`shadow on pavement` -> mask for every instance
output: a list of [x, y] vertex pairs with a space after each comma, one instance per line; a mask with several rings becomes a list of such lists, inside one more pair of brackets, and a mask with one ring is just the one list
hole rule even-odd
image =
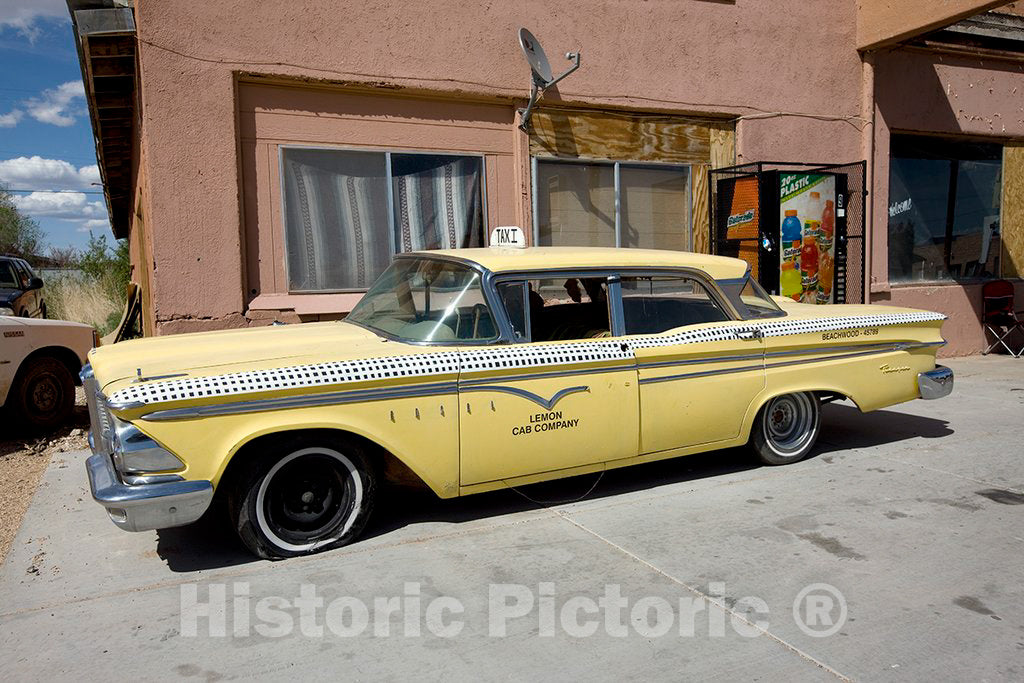
[[[663, 486], [755, 469], [761, 466], [746, 448], [731, 448], [564, 479], [448, 500], [438, 499], [430, 490], [382, 489], [374, 512], [362, 539], [377, 537], [411, 525], [436, 522], [457, 524], [568, 503], [584, 498], [591, 500], [650, 490]], [[854, 406], [830, 404], [823, 408], [822, 434], [811, 458], [852, 449], [868, 448], [915, 438], [940, 438], [954, 433], [947, 421], [884, 410], [863, 414]], [[159, 531], [157, 552], [176, 573], [240, 565], [256, 561], [242, 546], [225, 519], [226, 511], [212, 508], [200, 521], [186, 527]]]
[[913, 438], [939, 438], [951, 435], [954, 431], [945, 420], [886, 410], [863, 413], [852, 405], [833, 403], [822, 407], [822, 427], [816, 451], [817, 455], [871, 447], [898, 442]]

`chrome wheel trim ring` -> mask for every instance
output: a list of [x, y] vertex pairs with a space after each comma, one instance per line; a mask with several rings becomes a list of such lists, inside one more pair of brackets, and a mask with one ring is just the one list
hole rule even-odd
[[[308, 551], [335, 542], [347, 533], [357, 518], [362, 505], [363, 491], [362, 480], [352, 461], [346, 456], [338, 451], [328, 448], [312, 447], [298, 450], [279, 460], [262, 479], [255, 502], [257, 524], [266, 537], [279, 548], [294, 552]], [[275, 474], [288, 463], [298, 458], [312, 454], [327, 455], [341, 463], [347, 470], [353, 486], [353, 500], [352, 511], [337, 534], [331, 538], [318, 540], [303, 544], [293, 544], [282, 539], [273, 531], [268, 522], [264, 510], [267, 489]]]
[[766, 407], [763, 420], [763, 428], [766, 441], [773, 451], [782, 456], [790, 456], [801, 452], [813, 438], [816, 431], [815, 406], [811, 403], [813, 399], [805, 393], [777, 396]]

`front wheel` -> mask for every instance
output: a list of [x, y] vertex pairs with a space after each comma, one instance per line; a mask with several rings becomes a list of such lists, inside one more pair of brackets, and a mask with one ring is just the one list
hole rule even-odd
[[17, 416], [16, 424], [33, 432], [42, 432], [51, 430], [62, 424], [70, 417], [75, 405], [75, 394], [74, 379], [70, 369], [55, 357], [36, 357], [27, 361], [17, 374], [8, 397], [8, 404], [13, 406]]
[[796, 462], [807, 456], [815, 444], [820, 428], [820, 403], [812, 392], [801, 392], [775, 397], [762, 407], [755, 420], [752, 430], [751, 443], [760, 460], [767, 465], [778, 465]]
[[228, 503], [232, 521], [244, 545], [260, 558], [274, 559], [304, 555], [347, 544], [359, 536], [368, 520], [375, 496], [376, 480], [371, 462], [357, 445], [345, 439], [296, 439], [289, 441], [280, 441], [257, 457], [254, 465], [237, 479], [229, 492]]

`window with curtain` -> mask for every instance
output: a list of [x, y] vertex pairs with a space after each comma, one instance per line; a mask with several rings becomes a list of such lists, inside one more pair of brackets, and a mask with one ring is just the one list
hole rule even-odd
[[536, 218], [539, 245], [570, 246], [633, 247], [684, 250], [691, 249], [690, 171], [687, 166], [617, 162], [575, 162], [560, 160], [537, 159], [535, 167]]
[[1001, 172], [1002, 145], [970, 142], [911, 135], [893, 135], [891, 140], [888, 224], [889, 280], [893, 282], [933, 281], [950, 279], [999, 277]]
[[395, 252], [472, 247], [484, 245], [483, 162], [481, 157], [282, 147], [281, 152], [287, 271], [290, 291], [330, 291], [366, 289], [385, 270]]

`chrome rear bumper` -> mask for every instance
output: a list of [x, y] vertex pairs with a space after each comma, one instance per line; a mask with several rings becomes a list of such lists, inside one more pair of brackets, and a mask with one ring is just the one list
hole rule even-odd
[[211, 482], [175, 480], [130, 485], [123, 482], [115, 471], [110, 456], [100, 453], [90, 456], [86, 464], [93, 498], [105, 508], [112, 521], [119, 527], [127, 531], [141, 531], [181, 526], [198, 520], [210, 505], [214, 491]]
[[920, 397], [927, 400], [942, 398], [949, 395], [953, 389], [954, 379], [954, 375], [952, 370], [944, 366], [938, 365], [932, 370], [918, 374], [918, 382]]

